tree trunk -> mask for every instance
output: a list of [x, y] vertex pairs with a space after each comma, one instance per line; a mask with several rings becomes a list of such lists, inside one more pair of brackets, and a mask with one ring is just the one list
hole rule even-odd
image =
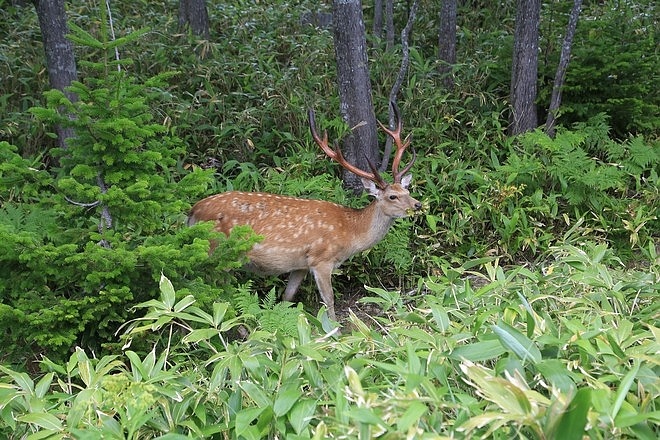
[[439, 69], [442, 79], [444, 85], [448, 90], [452, 90], [454, 86], [453, 71], [453, 67], [456, 63], [456, 40], [457, 36], [456, 32], [457, 16], [457, 0], [443, 0], [440, 13], [439, 40], [439, 44], [438, 57], [441, 62]]
[[574, 0], [574, 4], [570, 14], [566, 32], [562, 47], [558, 67], [555, 76], [551, 99], [548, 111], [545, 127], [546, 134], [552, 138], [555, 134], [555, 126], [557, 111], [561, 103], [561, 90], [564, 83], [566, 71], [570, 60], [571, 48], [581, 9], [582, 0]]
[[189, 27], [193, 34], [198, 37], [202, 37], [208, 40], [210, 37], [208, 13], [205, 0], [180, 0], [179, 5], [179, 13], [178, 20], [179, 28], [182, 29]]
[[394, 45], [395, 36], [394, 23], [393, 0], [386, 0], [386, 11], [385, 15], [386, 25], [386, 51], [391, 51]]
[[382, 39], [383, 25], [383, 0], [374, 0], [374, 7], [373, 30], [373, 35], [378, 39]]
[[540, 0], [517, 0], [517, 8], [514, 41], [511, 88], [511, 119], [509, 129], [509, 134], [514, 135], [535, 129], [538, 125], [538, 121], [536, 105], [537, 91], [538, 55], [540, 10], [541, 4]]
[[[368, 160], [375, 164], [379, 163], [378, 143], [369, 74], [365, 29], [361, 4], [360, 0], [333, 0], [334, 43], [337, 66], [337, 72], [340, 103], [340, 111], [344, 120], [351, 128], [351, 134], [344, 139], [343, 146], [344, 155], [349, 162], [364, 170], [369, 170]], [[363, 188], [360, 178], [349, 172], [344, 170], [343, 180], [346, 187], [360, 193]]]
[[[65, 37], [68, 31], [64, 0], [33, 0], [39, 22], [44, 47], [49, 80], [51, 87], [62, 91], [72, 102], [77, 100], [76, 95], [65, 90], [73, 81], [77, 80], [77, 70], [72, 43]], [[67, 139], [73, 136], [74, 132], [72, 128], [58, 126], [54, 128], [57, 134], [59, 148], [66, 148]]]
[[[408, 71], [410, 50], [409, 52], [409, 36], [412, 31], [420, 0], [414, 0], [410, 9], [407, 23], [401, 33], [402, 60], [398, 74], [389, 96], [389, 102], [396, 106], [397, 98]], [[393, 144], [393, 139], [388, 136], [385, 144], [382, 161], [378, 171], [384, 172], [388, 167]], [[390, 105], [389, 114], [389, 128], [395, 129], [394, 109]]]

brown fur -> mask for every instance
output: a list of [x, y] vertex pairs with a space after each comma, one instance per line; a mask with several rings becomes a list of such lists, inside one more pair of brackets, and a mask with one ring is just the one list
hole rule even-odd
[[272, 275], [291, 273], [283, 298], [288, 301], [292, 300], [307, 271], [312, 272], [330, 317], [336, 319], [334, 311], [334, 297], [331, 284], [331, 272], [352, 255], [372, 247], [382, 239], [395, 219], [406, 216], [410, 212], [421, 208], [421, 204], [409, 195], [406, 178], [405, 184], [394, 183], [381, 190], [365, 180], [365, 186], [376, 199], [364, 209], [355, 209], [324, 201], [303, 199], [264, 193], [228, 192], [211, 196], [198, 202], [190, 212], [189, 225], [200, 221], [215, 221], [215, 230], [228, 234], [233, 227], [239, 225], [248, 225], [264, 239], [248, 253], [249, 262], [248, 269], [258, 273]]

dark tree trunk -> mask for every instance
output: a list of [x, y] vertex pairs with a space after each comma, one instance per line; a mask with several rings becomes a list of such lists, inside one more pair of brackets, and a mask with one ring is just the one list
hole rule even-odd
[[564, 83], [566, 71], [570, 60], [571, 48], [576, 29], [579, 16], [581, 10], [582, 0], [574, 0], [574, 4], [570, 14], [566, 32], [563, 42], [558, 67], [555, 76], [551, 99], [548, 111], [545, 127], [546, 134], [552, 138], [555, 134], [555, 125], [557, 113], [561, 103], [561, 90]]
[[179, 13], [178, 20], [179, 28], [183, 30], [188, 26], [194, 35], [208, 40], [210, 36], [208, 14], [205, 0], [180, 0], [179, 5]]
[[373, 30], [373, 35], [378, 39], [382, 38], [383, 26], [383, 0], [374, 0], [374, 7]]
[[444, 85], [448, 90], [452, 90], [454, 86], [453, 71], [453, 67], [456, 63], [456, 40], [457, 36], [456, 32], [457, 16], [457, 0], [443, 0], [440, 15], [439, 38], [439, 45], [438, 56], [441, 63], [439, 71], [442, 76], [442, 80]]
[[538, 54], [540, 10], [541, 4], [540, 0], [517, 0], [517, 8], [514, 41], [511, 88], [511, 119], [509, 129], [509, 134], [514, 135], [533, 130], [538, 126], [538, 121], [536, 105], [537, 91]]
[[[333, 0], [334, 43], [337, 64], [338, 84], [340, 103], [340, 111], [344, 119], [351, 129], [351, 134], [344, 139], [343, 148], [344, 155], [349, 162], [364, 170], [369, 170], [368, 160], [375, 164], [379, 163], [379, 156], [375, 117], [373, 107], [368, 65], [366, 38], [361, 4], [360, 0]], [[343, 178], [346, 187], [358, 192], [362, 192], [363, 186], [359, 177], [345, 170]]]
[[[39, 22], [45, 53], [47, 68], [51, 87], [63, 91], [70, 101], [76, 101], [77, 97], [73, 94], [65, 90], [73, 81], [77, 80], [77, 70], [72, 43], [65, 37], [68, 31], [64, 0], [33, 0], [36, 10]], [[74, 135], [73, 128], [55, 127], [58, 138], [58, 147], [66, 148], [67, 139]]]
[[385, 15], [386, 25], [386, 50], [388, 51], [392, 49], [394, 45], [395, 36], [394, 21], [393, 0], [386, 0], [386, 11]]

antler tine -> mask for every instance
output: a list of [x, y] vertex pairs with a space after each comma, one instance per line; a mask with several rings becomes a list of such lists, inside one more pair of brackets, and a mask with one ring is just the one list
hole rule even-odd
[[409, 135], [405, 140], [401, 141], [402, 122], [397, 104], [393, 100], [390, 103], [393, 109], [394, 115], [396, 122], [396, 129], [392, 130], [383, 125], [382, 123], [378, 122], [381, 127], [393, 140], [396, 146], [396, 150], [392, 165], [392, 174], [394, 183], [400, 183], [402, 177], [412, 166], [416, 158], [416, 155], [413, 149], [413, 159], [400, 173], [398, 170], [402, 157], [405, 151], [409, 146], [411, 141]]
[[401, 178], [411, 169], [416, 159], [416, 152], [414, 148], [415, 147], [411, 147], [411, 152], [413, 156], [411, 161], [404, 167], [404, 169], [395, 176], [395, 182], [401, 183], [400, 182]]
[[316, 130], [315, 117], [314, 110], [310, 108], [308, 111], [310, 130], [314, 140], [330, 158], [335, 159], [336, 157], [336, 151], [332, 149], [328, 146], [328, 140], [327, 131], [323, 133], [325, 138], [321, 139]]
[[328, 140], [327, 131], [323, 133], [325, 134], [322, 140], [317, 132], [316, 128], [314, 110], [310, 108], [308, 111], [310, 130], [315, 141], [321, 148], [325, 152], [327, 156], [334, 160], [347, 170], [358, 176], [374, 182], [379, 187], [383, 189], [388, 185], [377, 172], [372, 164], [368, 161], [373, 173], [366, 172], [349, 163], [344, 157], [338, 145], [333, 149], [328, 146]]

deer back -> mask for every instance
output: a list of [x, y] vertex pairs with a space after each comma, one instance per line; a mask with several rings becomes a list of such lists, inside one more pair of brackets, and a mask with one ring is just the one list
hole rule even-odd
[[376, 188], [376, 199], [365, 208], [355, 209], [325, 201], [296, 198], [266, 193], [228, 192], [211, 196], [198, 202], [191, 211], [189, 225], [201, 221], [215, 221], [215, 230], [228, 235], [232, 228], [238, 225], [248, 225], [263, 238], [248, 254], [253, 271], [268, 274], [276, 274], [315, 267], [321, 264], [329, 264], [336, 266], [354, 254], [371, 247], [383, 238], [395, 218], [403, 217], [418, 204], [400, 184], [393, 184], [382, 190]]

